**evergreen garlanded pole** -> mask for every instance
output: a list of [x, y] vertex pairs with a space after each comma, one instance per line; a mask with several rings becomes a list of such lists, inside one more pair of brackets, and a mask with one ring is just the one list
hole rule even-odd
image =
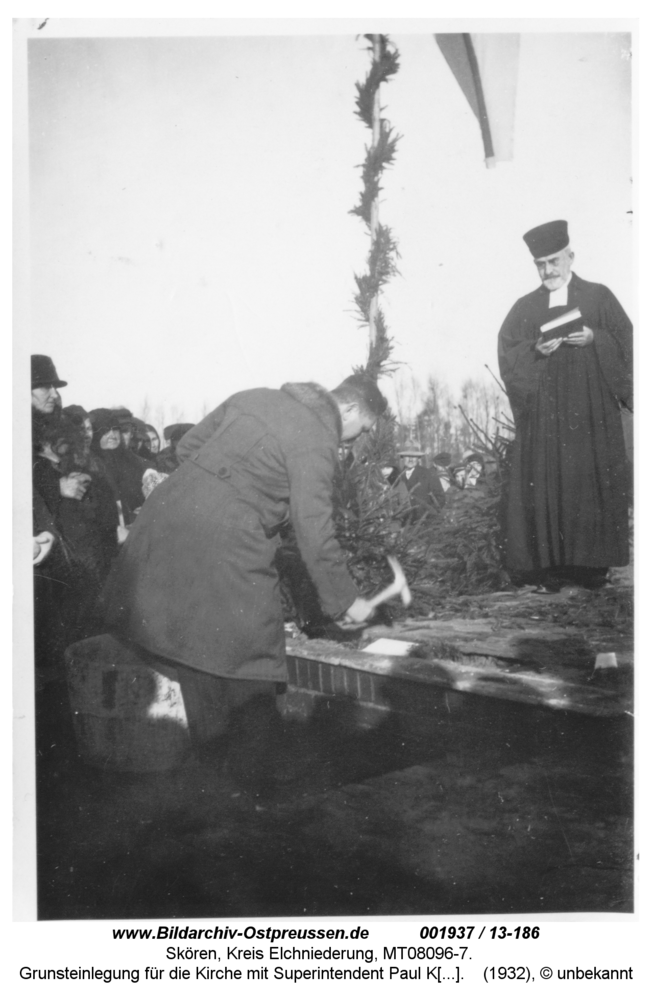
[[361, 164], [363, 185], [358, 204], [350, 211], [365, 222], [370, 235], [370, 249], [367, 259], [367, 270], [363, 275], [354, 274], [357, 289], [354, 300], [361, 324], [369, 328], [369, 349], [365, 372], [376, 379], [389, 368], [387, 364], [392, 348], [383, 311], [379, 304], [380, 291], [390, 278], [398, 273], [396, 262], [399, 256], [397, 245], [390, 228], [379, 222], [379, 204], [380, 182], [383, 171], [393, 163], [399, 138], [381, 115], [380, 87], [383, 82], [388, 82], [399, 69], [398, 51], [385, 35], [366, 35], [372, 54], [372, 65], [363, 83], [356, 83], [356, 114], [372, 133], [371, 145], [366, 148], [365, 161]]

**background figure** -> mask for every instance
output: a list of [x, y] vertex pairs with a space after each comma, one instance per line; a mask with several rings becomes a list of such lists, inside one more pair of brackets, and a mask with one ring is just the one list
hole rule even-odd
[[[59, 602], [65, 646], [98, 632], [97, 623], [93, 621], [93, 609], [118, 548], [117, 537], [118, 515], [111, 488], [91, 457], [86, 430], [78, 412], [81, 408], [74, 407], [72, 416], [64, 411], [58, 424], [47, 429], [41, 436], [40, 475], [44, 475], [46, 466], [59, 480], [59, 498], [53, 513], [59, 542], [60, 564], [65, 585], [59, 596]], [[79, 485], [75, 492], [62, 490], [63, 485], [68, 479]]]
[[43, 690], [47, 682], [63, 680], [63, 651], [65, 647], [65, 637], [61, 609], [62, 597], [68, 584], [66, 563], [62, 555], [57, 523], [58, 508], [66, 488], [83, 493], [83, 486], [73, 480], [64, 484], [57, 473], [53, 463], [44, 455], [44, 435], [59, 424], [61, 412], [61, 400], [58, 390], [68, 384], [60, 379], [51, 358], [44, 355], [31, 355], [32, 468], [33, 530], [35, 665], [37, 693]]
[[196, 425], [187, 423], [178, 423], [164, 427], [164, 437], [168, 444], [160, 453], [158, 457], [157, 468], [162, 472], [170, 473], [176, 470], [179, 466], [180, 462], [177, 456], [177, 446], [182, 437]]
[[[42, 429], [49, 421], [58, 419], [61, 404], [61, 400], [58, 389], [68, 384], [59, 378], [56, 369], [50, 357], [43, 355], [31, 355], [31, 397], [32, 429], [32, 448], [36, 450]], [[34, 566], [39, 565], [49, 556], [56, 539], [52, 518], [47, 505], [33, 483], [34, 542], [33, 553]]]
[[564, 581], [575, 581], [592, 588], [604, 584], [608, 567], [624, 566], [629, 562], [628, 511], [629, 471], [625, 450], [620, 407], [632, 408], [632, 325], [613, 293], [603, 285], [586, 282], [571, 272], [574, 256], [570, 248], [567, 223], [560, 219], [529, 231], [524, 237], [542, 281], [540, 288], [518, 300], [501, 326], [498, 345], [500, 370], [513, 410], [516, 429], [509, 490], [507, 553], [508, 569], [527, 574], [544, 589], [557, 590]]
[[127, 407], [119, 406], [111, 409], [118, 424], [124, 449], [136, 451], [137, 445], [137, 424], [132, 412]]
[[483, 480], [485, 468], [485, 459], [480, 453], [467, 450], [463, 455], [463, 488], [472, 488], [477, 486], [479, 482]]
[[63, 417], [68, 419], [69, 424], [64, 424], [62, 438], [66, 450], [62, 457], [62, 470], [77, 470], [89, 474], [91, 478], [81, 505], [86, 522], [87, 544], [92, 552], [93, 573], [103, 582], [118, 551], [118, 514], [111, 485], [106, 478], [103, 466], [92, 451], [93, 429], [89, 414], [80, 406], [72, 405], [63, 408]]
[[409, 500], [410, 506], [409, 521], [415, 521], [425, 513], [431, 513], [441, 510], [445, 503], [445, 493], [436, 470], [426, 468], [419, 464], [425, 453], [416, 442], [408, 442], [405, 447], [398, 452], [402, 462], [402, 470], [396, 481], [396, 487], [402, 500]]
[[99, 408], [91, 411], [89, 415], [93, 428], [92, 453], [113, 491], [115, 500], [120, 502], [125, 524], [130, 526], [145, 499], [142, 487], [143, 477], [147, 469], [154, 466], [153, 461], [146, 461], [124, 446], [122, 438], [120, 421], [112, 409]]
[[451, 454], [447, 452], [440, 452], [432, 458], [433, 466], [433, 470], [438, 474], [443, 489], [445, 493], [451, 488], [451, 473], [450, 468], [452, 460]]
[[[154, 459], [157, 463], [160, 450], [160, 438], [158, 433], [152, 425], [148, 424], [144, 424], [144, 428], [146, 437], [146, 445], [149, 457]], [[144, 450], [141, 449], [141, 457], [146, 457]]]

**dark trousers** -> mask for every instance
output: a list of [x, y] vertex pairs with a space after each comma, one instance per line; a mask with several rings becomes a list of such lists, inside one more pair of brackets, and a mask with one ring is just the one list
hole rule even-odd
[[229, 775], [239, 786], [260, 793], [273, 784], [276, 767], [284, 746], [282, 720], [277, 707], [277, 697], [283, 687], [275, 682], [268, 682], [223, 678], [148, 655], [147, 662], [155, 669], [180, 682], [193, 750], [201, 757], [224, 765]]

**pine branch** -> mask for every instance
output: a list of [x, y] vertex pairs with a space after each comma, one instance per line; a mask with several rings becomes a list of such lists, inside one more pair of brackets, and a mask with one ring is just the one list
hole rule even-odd
[[[375, 95], [381, 84], [388, 81], [399, 70], [398, 53], [385, 36], [380, 34], [380, 58], [373, 60], [369, 73], [362, 84], [356, 83], [357, 96], [355, 113], [368, 128], [373, 129], [373, 108]], [[373, 35], [364, 35], [368, 40], [373, 41]]]
[[396, 242], [389, 227], [380, 224], [367, 260], [369, 270], [366, 274], [354, 276], [358, 291], [354, 297], [354, 301], [361, 321], [361, 325], [367, 324], [369, 320], [370, 309], [373, 298], [378, 295], [383, 285], [387, 283], [391, 278], [399, 273], [396, 263], [396, 259], [399, 255]]
[[378, 290], [393, 277], [399, 273], [396, 263], [396, 259], [400, 258], [396, 241], [390, 228], [384, 225], [380, 224], [377, 229], [374, 241], [368, 259], [369, 272], [373, 277]]
[[367, 274], [359, 275], [354, 274], [354, 279], [359, 290], [354, 297], [354, 302], [359, 313], [361, 321], [361, 325], [367, 325], [369, 321], [371, 303], [375, 294], [373, 282], [371, 275]]
[[376, 313], [375, 319], [376, 339], [370, 347], [369, 354], [365, 370], [366, 374], [377, 381], [382, 375], [394, 370], [396, 366], [388, 366], [387, 362], [391, 354], [393, 341], [388, 334], [383, 310], [379, 308]]
[[360, 216], [369, 226], [371, 222], [371, 212], [373, 204], [382, 189], [380, 185], [380, 177], [384, 169], [392, 165], [396, 154], [396, 146], [402, 136], [393, 134], [393, 129], [383, 121], [381, 125], [380, 135], [377, 144], [366, 148], [366, 156], [363, 164], [358, 165], [362, 170], [363, 189], [360, 194], [359, 203], [349, 213]]

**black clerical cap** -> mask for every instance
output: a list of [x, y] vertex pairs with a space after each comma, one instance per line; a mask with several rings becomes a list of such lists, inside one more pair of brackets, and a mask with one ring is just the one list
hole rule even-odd
[[536, 227], [525, 233], [523, 238], [535, 259], [546, 257], [556, 253], [567, 247], [569, 243], [568, 224], [566, 220], [556, 220]]

